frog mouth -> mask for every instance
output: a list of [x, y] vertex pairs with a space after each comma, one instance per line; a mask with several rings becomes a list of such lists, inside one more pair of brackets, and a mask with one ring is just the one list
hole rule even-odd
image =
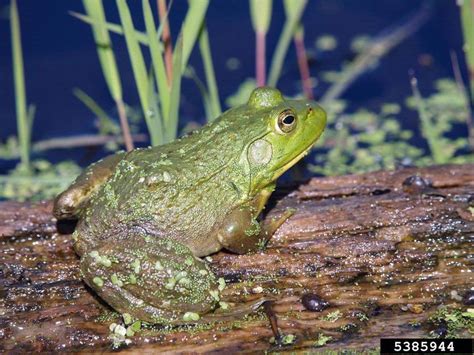
[[307, 155], [312, 146], [313, 146], [314, 142], [312, 142], [304, 149], [303, 149], [301, 153], [300, 153], [288, 162], [279, 168], [274, 172], [272, 180], [275, 180], [294, 165], [305, 156]]

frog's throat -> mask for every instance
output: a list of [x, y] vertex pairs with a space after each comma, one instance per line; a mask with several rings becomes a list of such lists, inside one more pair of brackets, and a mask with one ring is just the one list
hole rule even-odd
[[293, 166], [306, 155], [307, 155], [312, 146], [313, 146], [314, 142], [312, 142], [300, 153], [288, 162], [279, 168], [276, 169], [271, 180], [274, 181]]

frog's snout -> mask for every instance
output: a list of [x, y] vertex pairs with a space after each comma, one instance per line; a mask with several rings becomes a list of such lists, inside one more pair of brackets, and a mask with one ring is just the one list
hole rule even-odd
[[315, 131], [319, 133], [318, 136], [324, 129], [326, 125], [327, 121], [327, 116], [325, 111], [320, 105], [315, 102], [311, 102], [307, 104], [306, 115], [306, 120], [308, 125], [312, 127]]

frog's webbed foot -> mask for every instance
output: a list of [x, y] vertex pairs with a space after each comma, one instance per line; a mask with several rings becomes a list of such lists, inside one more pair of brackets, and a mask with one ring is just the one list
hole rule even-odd
[[97, 292], [100, 297], [116, 310], [122, 313], [129, 313], [132, 317], [153, 323], [177, 324], [198, 321], [201, 315], [209, 312], [218, 306], [220, 291], [223, 287], [204, 261], [193, 256], [189, 248], [182, 244], [173, 240], [165, 238], [134, 235], [133, 238], [123, 240], [119, 243], [111, 243], [85, 253], [81, 259], [81, 271], [86, 283]]
[[56, 197], [54, 204], [53, 213], [56, 218], [61, 219], [68, 219], [76, 217], [80, 208], [89, 198], [92, 193], [96, 190], [110, 177], [118, 163], [121, 161], [126, 153], [122, 152], [107, 157], [87, 167], [66, 190]]

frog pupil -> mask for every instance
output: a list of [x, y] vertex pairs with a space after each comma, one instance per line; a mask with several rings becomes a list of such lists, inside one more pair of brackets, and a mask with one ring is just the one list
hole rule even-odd
[[294, 116], [290, 115], [289, 115], [283, 118], [282, 122], [284, 125], [289, 125], [293, 124], [295, 120]]

